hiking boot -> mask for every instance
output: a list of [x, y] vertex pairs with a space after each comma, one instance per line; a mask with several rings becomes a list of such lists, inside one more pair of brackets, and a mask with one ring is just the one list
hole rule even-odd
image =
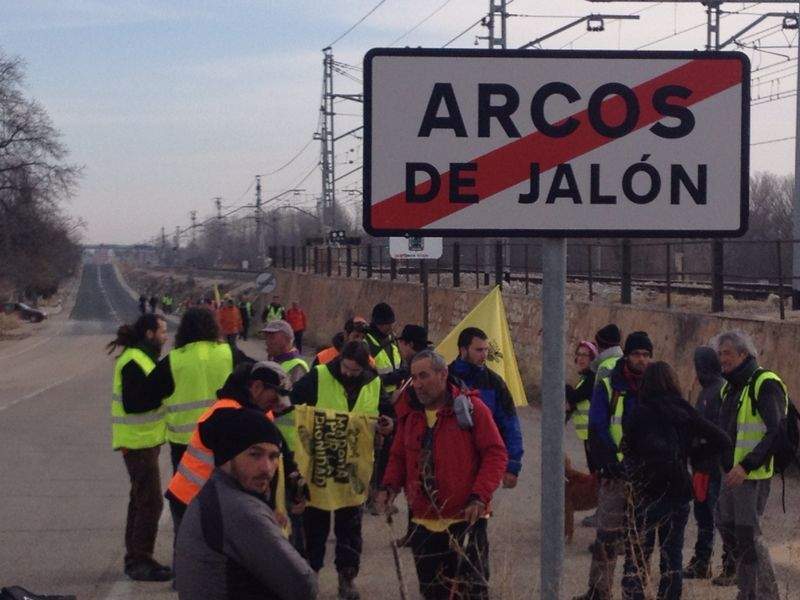
[[125, 574], [131, 579], [137, 581], [143, 581], [162, 582], [172, 580], [172, 572], [170, 568], [159, 564], [154, 561], [140, 561], [131, 564], [125, 568]]
[[700, 560], [693, 556], [683, 571], [683, 579], [708, 579], [712, 577], [710, 566], [707, 562]]
[[338, 579], [338, 596], [339, 600], [360, 600], [360, 594], [356, 588], [354, 582], [354, 577], [349, 577], [339, 572]]
[[728, 587], [736, 585], [736, 571], [735, 564], [729, 563], [723, 565], [723, 569], [719, 576], [712, 578], [712, 584], [716, 586]]

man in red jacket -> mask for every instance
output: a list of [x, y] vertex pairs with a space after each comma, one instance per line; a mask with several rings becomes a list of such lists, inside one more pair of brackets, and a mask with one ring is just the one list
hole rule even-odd
[[441, 355], [429, 349], [416, 354], [411, 363], [412, 389], [406, 390], [395, 405], [398, 420], [397, 429], [382, 487], [376, 499], [379, 509], [385, 509], [402, 488], [410, 504], [414, 526], [411, 542], [421, 593], [426, 600], [445, 599], [455, 596], [466, 599], [488, 599], [488, 543], [486, 525], [492, 495], [501, 483], [508, 461], [504, 443], [488, 409], [481, 400], [478, 392], [465, 389], [448, 375], [447, 363]]

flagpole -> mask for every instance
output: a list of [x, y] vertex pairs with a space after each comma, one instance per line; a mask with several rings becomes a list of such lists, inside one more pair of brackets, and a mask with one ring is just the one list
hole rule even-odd
[[565, 378], [564, 355], [565, 320], [566, 250], [566, 240], [562, 238], [545, 238], [543, 244], [542, 329], [543, 334], [541, 401], [542, 408], [541, 429], [542, 463], [541, 484], [540, 597], [548, 599], [561, 597], [564, 548], [564, 390]]

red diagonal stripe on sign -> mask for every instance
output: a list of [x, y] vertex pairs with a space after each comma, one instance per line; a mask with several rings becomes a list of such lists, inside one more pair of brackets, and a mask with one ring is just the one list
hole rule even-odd
[[[561, 138], [550, 138], [537, 131], [470, 161], [478, 164], [478, 172], [467, 175], [476, 178], [476, 185], [466, 191], [476, 194], [482, 200], [528, 179], [530, 175], [530, 163], [538, 161], [542, 173], [613, 141], [591, 129], [588, 112], [584, 111], [571, 115], [581, 123], [574, 134]], [[742, 82], [742, 66], [740, 60], [696, 59], [633, 88], [640, 105], [639, 119], [634, 131], [665, 118], [653, 108], [651, 100], [653, 93], [664, 85], [682, 85], [693, 91], [688, 99], [671, 98], [671, 103], [689, 106], [726, 90]], [[371, 210], [371, 225], [377, 229], [399, 229], [422, 228], [449, 215], [474, 205], [449, 203], [449, 171], [441, 173], [441, 187], [437, 196], [427, 203], [408, 204], [405, 200], [405, 190], [374, 204]], [[619, 96], [612, 96], [602, 103], [602, 112], [607, 123], [621, 123], [625, 116], [625, 104]], [[429, 189], [430, 181], [416, 185], [416, 191], [421, 193]]]

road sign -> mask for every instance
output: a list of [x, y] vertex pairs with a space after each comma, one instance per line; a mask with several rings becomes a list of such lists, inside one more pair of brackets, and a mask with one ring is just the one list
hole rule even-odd
[[748, 207], [749, 111], [749, 60], [737, 52], [523, 51], [401, 49], [372, 49], [365, 58], [365, 94], [364, 227], [371, 235], [495, 236], [734, 236], [746, 232]]
[[409, 236], [405, 237], [391, 237], [389, 241], [389, 252], [391, 257], [395, 259], [437, 259], [441, 258], [443, 251], [443, 240], [439, 237], [430, 237]]
[[274, 274], [269, 271], [265, 271], [256, 277], [256, 285], [258, 288], [260, 293], [268, 294], [273, 292], [276, 288], [277, 284], [277, 280]]

